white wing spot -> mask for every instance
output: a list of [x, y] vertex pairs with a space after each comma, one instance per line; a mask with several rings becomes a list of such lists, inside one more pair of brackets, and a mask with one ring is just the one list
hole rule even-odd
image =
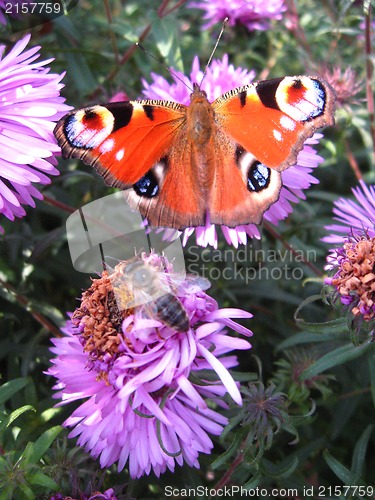
[[282, 127], [283, 128], [287, 130], [292, 131], [294, 130], [296, 126], [296, 122], [288, 116], [285, 115], [280, 118], [280, 124]]
[[103, 154], [107, 153], [113, 150], [115, 143], [114, 139], [106, 139], [100, 146], [100, 152]]
[[283, 138], [282, 139], [282, 135], [280, 131], [274, 129], [273, 131], [273, 135], [275, 139], [279, 142], [281, 142]]
[[123, 159], [125, 152], [124, 148], [120, 149], [116, 154], [116, 159], [117, 161], [121, 161]]

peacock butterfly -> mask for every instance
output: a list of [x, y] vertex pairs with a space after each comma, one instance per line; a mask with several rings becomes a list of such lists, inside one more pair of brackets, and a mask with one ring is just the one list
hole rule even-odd
[[295, 76], [261, 81], [231, 90], [211, 103], [198, 84], [194, 84], [189, 106], [163, 100], [144, 100], [112, 103], [92, 106], [70, 112], [57, 123], [54, 133], [65, 157], [79, 158], [96, 169], [108, 185], [128, 189], [126, 197], [131, 207], [139, 210], [152, 226], [171, 227], [181, 230], [188, 227], [204, 226], [209, 218], [211, 223], [233, 227], [251, 223], [260, 224], [264, 212], [277, 201], [282, 185], [281, 172], [296, 163], [297, 156], [307, 138], [311, 137], [317, 128], [334, 124], [334, 90], [319, 77]]

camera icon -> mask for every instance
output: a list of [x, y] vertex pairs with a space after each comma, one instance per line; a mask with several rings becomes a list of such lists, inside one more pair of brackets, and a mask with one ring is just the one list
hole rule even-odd
[[[136, 260], [142, 254], [160, 256], [160, 262], [173, 263], [173, 275], [178, 276], [178, 280], [181, 284], [186, 277], [185, 261], [179, 231], [173, 230], [157, 230], [148, 228], [145, 224], [141, 215], [130, 208], [125, 198], [126, 191], [120, 191], [83, 206], [68, 217], [66, 225], [68, 244], [73, 266], [78, 271], [83, 273], [98, 274], [104, 269], [108, 271], [110, 276], [117, 264], [124, 261], [130, 262]], [[133, 306], [158, 298], [174, 291], [164, 285], [159, 287], [147, 287], [147, 300], [138, 295]], [[129, 281], [129, 276], [138, 276], [133, 273], [124, 273], [124, 280]], [[167, 273], [167, 267], [162, 264], [159, 273]], [[149, 269], [148, 273], [150, 280], [156, 273]], [[125, 285], [132, 286], [131, 282]]]

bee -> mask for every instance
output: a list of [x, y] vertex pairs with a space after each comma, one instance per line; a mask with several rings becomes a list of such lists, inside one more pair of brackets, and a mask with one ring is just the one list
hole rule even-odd
[[191, 275], [186, 276], [184, 280], [178, 273], [172, 273], [167, 271], [166, 266], [161, 266], [160, 270], [154, 266], [145, 262], [139, 257], [124, 262], [121, 272], [127, 284], [131, 289], [134, 297], [129, 307], [139, 307], [138, 311], [144, 316], [156, 319], [177, 332], [188, 332], [190, 325], [189, 315], [181, 302], [174, 292], [174, 290], [183, 284], [188, 287], [199, 287], [200, 290], [204, 290], [210, 287], [210, 282], [204, 278]]

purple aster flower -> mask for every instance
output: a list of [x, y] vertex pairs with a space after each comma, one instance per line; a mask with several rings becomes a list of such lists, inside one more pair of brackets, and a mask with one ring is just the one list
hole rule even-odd
[[22, 205], [36, 206], [33, 198], [42, 199], [42, 195], [33, 184], [50, 184], [49, 175], [59, 175], [58, 171], [55, 167], [57, 160], [53, 157], [60, 152], [53, 134], [55, 122], [71, 108], [64, 103], [64, 98], [60, 97], [60, 91], [63, 86], [60, 82], [64, 75], [50, 74], [49, 69], [44, 67], [53, 60], [35, 62], [39, 57], [39, 47], [34, 47], [23, 52], [30, 39], [30, 34], [15, 44], [9, 53], [3, 57], [5, 46], [0, 46], [0, 213], [12, 221], [17, 217], [23, 217], [26, 213]]
[[[291, 202], [298, 203], [301, 199], [305, 199], [304, 190], [319, 182], [311, 173], [323, 160], [316, 152], [313, 147], [323, 135], [315, 133], [312, 138], [306, 140], [304, 147], [299, 154], [296, 164], [281, 173], [283, 185], [278, 201], [271, 206], [264, 214], [264, 220], [276, 224], [287, 217], [293, 210]], [[213, 101], [224, 93], [234, 88], [249, 84], [254, 80], [255, 72], [240, 68], [236, 68], [228, 62], [228, 56], [224, 55], [222, 60], [213, 60], [210, 65], [203, 81], [202, 88], [207, 94], [209, 100]], [[149, 84], [143, 80], [144, 89], [143, 96], [149, 99], [173, 100], [186, 105], [190, 103], [190, 89], [193, 83], [202, 81], [203, 73], [200, 69], [199, 59], [195, 56], [189, 78], [175, 70], [174, 84], [171, 84], [161, 76], [152, 73], [153, 82]], [[232, 228], [220, 226], [226, 241], [236, 247], [240, 244], [246, 244], [247, 237], [260, 239], [259, 227], [254, 224], [249, 224]], [[207, 220], [206, 226], [185, 229], [183, 237], [184, 246], [188, 239], [195, 231], [197, 244], [204, 247], [210, 245], [216, 248], [218, 243], [216, 227]]]
[[326, 231], [331, 231], [330, 235], [323, 238], [325, 242], [338, 244], [338, 248], [332, 248], [327, 257], [326, 269], [332, 272], [333, 276], [326, 279], [326, 283], [333, 286], [336, 290], [342, 304], [348, 307], [352, 314], [368, 321], [375, 317], [375, 276], [373, 269], [375, 258], [375, 187], [366, 185], [365, 181], [360, 181], [360, 185], [352, 190], [357, 202], [346, 198], [341, 198], [336, 201], [333, 211], [335, 215], [334, 219], [341, 223], [326, 226]]
[[[52, 361], [54, 365], [47, 372], [58, 380], [56, 397], [61, 399], [60, 404], [86, 399], [63, 424], [74, 428], [69, 436], [78, 436], [78, 444], [85, 447], [95, 458], [100, 456], [100, 467], [106, 467], [116, 462], [121, 471], [129, 461], [130, 477], [139, 477], [152, 471], [158, 476], [169, 468], [173, 472], [176, 463], [180, 465], [185, 461], [190, 466], [199, 467], [198, 453], [210, 453], [213, 446], [209, 434], [220, 435], [228, 419], [207, 405], [208, 399], [225, 409], [224, 395], [228, 393], [238, 405], [242, 403], [238, 387], [228, 370], [237, 365], [237, 359], [232, 353], [232, 349], [248, 349], [252, 346], [245, 339], [230, 337], [227, 333], [226, 326], [245, 336], [252, 336], [251, 331], [233, 321], [232, 318], [251, 318], [251, 314], [238, 309], [219, 309], [216, 301], [204, 292], [194, 281], [186, 280], [175, 290], [175, 295], [189, 317], [188, 331], [178, 332], [156, 317], [144, 306], [126, 308], [124, 304], [132, 304], [134, 292], [126, 275], [130, 261], [123, 261], [118, 264], [110, 275], [105, 271], [100, 279], [94, 279], [90, 288], [83, 294], [81, 304], [63, 329], [64, 337], [53, 340], [55, 357]], [[148, 257], [143, 253], [142, 261], [159, 273], [162, 263], [160, 257], [153, 253]], [[168, 274], [172, 271], [171, 265], [167, 263]]]
[[365, 231], [370, 238], [375, 237], [375, 186], [368, 186], [364, 181], [360, 181], [360, 185], [352, 190], [357, 202], [353, 200], [345, 198], [341, 198], [335, 201], [333, 211], [335, 218], [340, 224], [330, 224], [324, 228], [332, 233], [328, 236], [324, 237], [323, 242], [341, 244], [348, 240], [348, 236], [357, 235], [362, 235]]
[[335, 273], [332, 277], [326, 279], [326, 284], [333, 286], [339, 297], [342, 304], [347, 307], [354, 316], [369, 321], [374, 319], [375, 315], [375, 275], [374, 271], [375, 253], [375, 238], [369, 238], [366, 233], [361, 237], [358, 236], [349, 238], [340, 248], [333, 250], [327, 267], [334, 269]]
[[283, 0], [201, 0], [191, 2], [190, 7], [201, 9], [205, 11], [204, 20], [208, 21], [203, 27], [206, 29], [214, 25], [223, 21], [228, 17], [230, 26], [234, 26], [237, 24], [243, 24], [249, 31], [258, 30], [265, 30], [269, 28], [271, 20], [281, 20], [282, 14], [286, 9]]

